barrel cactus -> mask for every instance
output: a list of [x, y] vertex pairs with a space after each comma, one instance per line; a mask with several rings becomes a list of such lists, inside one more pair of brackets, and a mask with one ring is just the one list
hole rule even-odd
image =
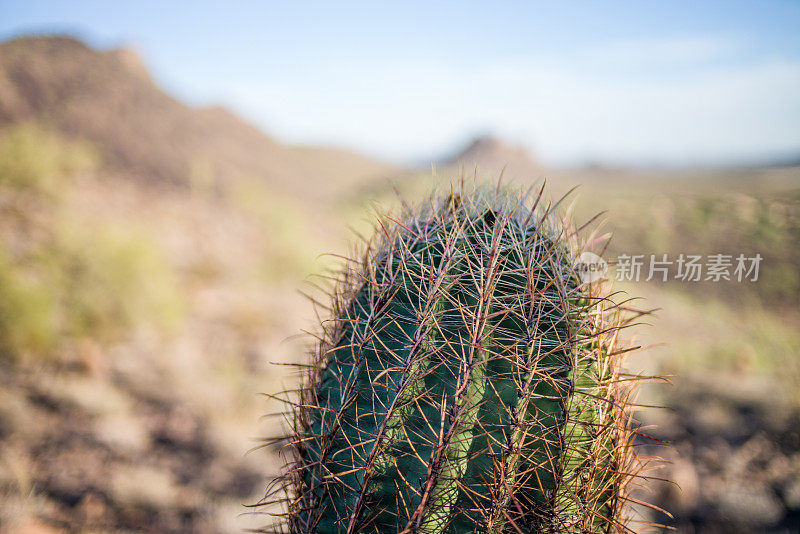
[[603, 282], [582, 283], [574, 265], [583, 248], [575, 228], [537, 195], [496, 187], [466, 187], [462, 184], [397, 218], [384, 217], [362, 256], [349, 262], [336, 282], [330, 319], [324, 322], [303, 387], [294, 401], [291, 437], [286, 441], [293, 453], [278, 487], [285, 492], [283, 530], [293, 533], [473, 533], [616, 532], [630, 529], [625, 513], [627, 484], [636, 470], [637, 459], [632, 450], [628, 382], [619, 369], [624, 351], [617, 337], [624, 320]]

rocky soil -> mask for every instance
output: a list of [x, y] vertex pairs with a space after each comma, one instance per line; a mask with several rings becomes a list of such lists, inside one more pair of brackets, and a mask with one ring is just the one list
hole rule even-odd
[[753, 532], [791, 533], [800, 531], [800, 412], [795, 405], [784, 400], [770, 384], [756, 381], [687, 378], [678, 381], [668, 398], [668, 407], [652, 421], [659, 425], [649, 433], [665, 442], [663, 446], [647, 445], [646, 453], [666, 459], [664, 469], [657, 475], [673, 480], [672, 484], [655, 484], [649, 501], [671, 512], [673, 519], [657, 513], [655, 520], [683, 532], [706, 532], [710, 533]]

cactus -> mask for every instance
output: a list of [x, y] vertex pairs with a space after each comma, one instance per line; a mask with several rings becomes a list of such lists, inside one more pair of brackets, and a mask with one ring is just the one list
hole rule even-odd
[[455, 534], [468, 533], [613, 532], [630, 530], [625, 516], [626, 486], [638, 467], [631, 443], [629, 387], [621, 376], [618, 334], [624, 320], [604, 283], [581, 284], [573, 264], [582, 249], [574, 226], [536, 196], [500, 188], [467, 188], [462, 183], [458, 190], [432, 200], [416, 213], [407, 209], [400, 219], [382, 218], [378, 233], [359, 260], [348, 263], [333, 292], [332, 320], [324, 322], [309, 373], [293, 407], [292, 458], [277, 488], [286, 491], [283, 530], [298, 534], [405, 533]]

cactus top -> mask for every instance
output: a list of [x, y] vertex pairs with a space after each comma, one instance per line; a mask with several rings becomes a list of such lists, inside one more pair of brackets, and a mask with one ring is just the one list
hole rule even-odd
[[398, 221], [387, 218], [363, 257], [346, 271], [334, 295], [333, 319], [324, 325], [313, 368], [296, 405], [293, 436], [294, 462], [285, 476], [290, 485], [286, 525], [291, 533], [418, 533], [607, 532], [625, 529], [621, 515], [630, 456], [624, 392], [618, 386], [619, 360], [615, 346], [618, 325], [598, 284], [581, 285], [573, 266], [580, 250], [573, 226], [558, 218], [536, 196], [529, 207], [520, 193], [483, 189], [462, 191], [433, 199], [427, 207]]

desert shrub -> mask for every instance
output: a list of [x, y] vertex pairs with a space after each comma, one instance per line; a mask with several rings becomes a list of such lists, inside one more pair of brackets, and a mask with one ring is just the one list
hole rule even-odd
[[138, 326], [149, 325], [166, 330], [176, 325], [182, 311], [175, 279], [167, 261], [154, 239], [145, 232], [125, 227], [105, 227], [97, 230], [86, 224], [77, 223], [58, 231], [55, 246], [43, 255], [42, 262], [47, 265], [49, 285], [58, 296], [61, 331], [70, 336], [90, 337], [104, 341], [111, 341], [124, 335], [127, 330]]
[[87, 337], [103, 343], [110, 343], [123, 337], [132, 329], [146, 326], [165, 331], [176, 325], [181, 313], [180, 299], [172, 269], [153, 236], [144, 231], [121, 224], [112, 225], [72, 206], [68, 200], [76, 175], [92, 171], [94, 158], [91, 148], [79, 143], [70, 143], [39, 125], [25, 124], [0, 132], [0, 296], [0, 358], [14, 360], [25, 358], [47, 358], [57, 355], [63, 344], [71, 339]]
[[66, 181], [78, 173], [92, 169], [97, 162], [97, 153], [87, 144], [66, 141], [45, 127], [35, 123], [23, 123], [0, 131], [0, 186], [19, 192], [24, 191], [47, 197], [52, 197], [58, 194]]
[[27, 354], [45, 354], [51, 352], [56, 339], [55, 316], [55, 304], [52, 296], [42, 284], [30, 279], [22, 269], [11, 261], [4, 251], [0, 250], [0, 324], [0, 360]]

